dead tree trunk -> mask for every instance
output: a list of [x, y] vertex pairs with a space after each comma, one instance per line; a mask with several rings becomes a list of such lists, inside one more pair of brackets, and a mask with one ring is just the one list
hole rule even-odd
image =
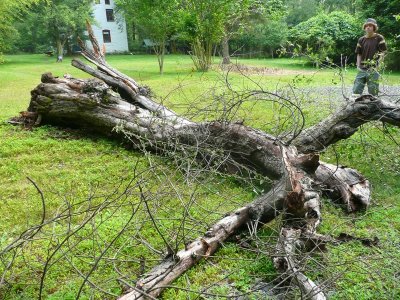
[[[82, 44], [83, 56], [98, 67], [95, 69], [77, 60], [73, 60], [72, 65], [98, 78], [85, 80], [69, 78], [55, 78], [49, 73], [42, 75], [42, 82], [33, 90], [29, 109], [30, 117], [39, 117], [43, 123], [88, 127], [106, 135], [129, 137], [139, 149], [145, 148], [161, 154], [172, 149], [192, 149], [207, 165], [217, 165], [222, 172], [232, 164], [237, 172], [253, 171], [275, 180], [275, 184], [269, 192], [216, 223], [201, 237], [170, 257], [139, 280], [131, 292], [120, 299], [141, 299], [158, 296], [164, 288], [202, 258], [206, 258], [217, 250], [220, 243], [246, 224], [252, 222], [267, 223], [282, 212], [286, 226], [281, 235], [281, 241], [275, 263], [280, 270], [283, 265], [294, 276], [300, 288], [315, 299], [325, 299], [322, 292], [311, 280], [296, 270], [296, 262], [293, 258], [293, 240], [315, 235], [321, 217], [320, 202], [321, 186], [325, 188], [331, 198], [346, 205], [349, 212], [368, 206], [370, 198], [369, 182], [355, 170], [331, 165], [320, 162], [318, 152], [339, 140], [351, 136], [359, 126], [372, 120], [380, 120], [400, 126], [400, 106], [370, 97], [362, 97], [346, 106], [327, 119], [304, 131], [289, 145], [285, 142], [263, 132], [242, 125], [217, 122], [197, 123], [182, 117], [146, 96], [144, 90], [132, 79], [108, 66], [89, 26], [88, 30], [93, 46], [93, 51], [89, 50]], [[223, 162], [214, 160], [212, 153], [213, 148], [220, 151]]]

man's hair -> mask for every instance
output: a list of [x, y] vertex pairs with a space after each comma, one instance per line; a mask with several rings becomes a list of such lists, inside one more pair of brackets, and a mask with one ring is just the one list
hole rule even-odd
[[363, 25], [363, 28], [364, 30], [367, 25], [371, 25], [374, 26], [374, 31], [377, 31], [378, 29], [378, 25], [376, 20], [372, 18], [368, 18]]

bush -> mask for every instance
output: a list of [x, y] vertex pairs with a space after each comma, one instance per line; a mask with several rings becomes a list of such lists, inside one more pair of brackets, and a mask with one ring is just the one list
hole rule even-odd
[[247, 30], [231, 41], [231, 49], [237, 54], [243, 54], [252, 57], [265, 57], [274, 56], [275, 51], [280, 48], [287, 40], [288, 29], [286, 23], [282, 20], [265, 20], [262, 22], [255, 22], [248, 27]]
[[336, 11], [329, 14], [321, 13], [314, 17], [293, 27], [289, 32], [289, 39], [296, 47], [298, 53], [306, 54], [312, 62], [318, 66], [321, 61], [325, 61], [327, 58], [337, 63], [342, 61], [343, 57], [350, 57], [354, 56], [354, 52], [358, 37], [362, 35], [361, 28], [361, 22], [351, 15], [340, 11]]

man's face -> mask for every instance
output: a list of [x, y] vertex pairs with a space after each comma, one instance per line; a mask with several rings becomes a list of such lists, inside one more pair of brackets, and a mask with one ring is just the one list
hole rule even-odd
[[365, 25], [364, 29], [367, 34], [371, 34], [374, 33], [374, 28], [375, 28], [372, 24], [368, 24], [366, 25]]

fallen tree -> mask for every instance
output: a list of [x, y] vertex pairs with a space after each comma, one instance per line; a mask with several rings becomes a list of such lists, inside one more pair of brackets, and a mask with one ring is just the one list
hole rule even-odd
[[[370, 201], [370, 189], [368, 180], [354, 169], [327, 164], [319, 160], [318, 152], [341, 139], [349, 138], [361, 125], [374, 120], [378, 120], [400, 126], [400, 106], [371, 96], [363, 96], [314, 126], [285, 139], [272, 136], [264, 132], [239, 124], [222, 121], [206, 122], [194, 122], [177, 114], [151, 99], [145, 88], [139, 86], [137, 82], [109, 66], [89, 28], [93, 50], [89, 50], [82, 44], [82, 55], [98, 69], [73, 59], [73, 65], [97, 78], [84, 80], [69, 77], [55, 78], [49, 73], [42, 75], [42, 82], [33, 91], [28, 111], [22, 114], [26, 122], [86, 127], [101, 133], [132, 141], [138, 149], [166, 155], [171, 150], [184, 152], [190, 150], [203, 165], [216, 167], [220, 172], [260, 174], [274, 180], [274, 186], [266, 193], [222, 219], [209, 229], [204, 235], [177, 252], [168, 249], [169, 256], [160, 264], [141, 278], [122, 299], [136, 299], [155, 298], [173, 281], [201, 259], [212, 255], [222, 242], [249, 223], [264, 224], [274, 219], [277, 215], [282, 214], [284, 222], [274, 262], [278, 270], [291, 276], [306, 296], [312, 299], [324, 299], [323, 290], [298, 270], [294, 253], [299, 246], [313, 240], [314, 244], [334, 242], [333, 238], [319, 236], [316, 231], [321, 220], [320, 197], [323, 190], [335, 201], [344, 204], [349, 212], [366, 208]], [[261, 92], [252, 92], [255, 97]]]

